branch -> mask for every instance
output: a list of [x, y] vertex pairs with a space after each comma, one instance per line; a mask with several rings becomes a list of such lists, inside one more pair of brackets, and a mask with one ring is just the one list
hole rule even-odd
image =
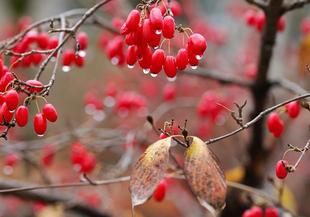
[[230, 137], [250, 127], [267, 115], [273, 111], [291, 102], [296, 101], [301, 99], [305, 99], [309, 97], [310, 97], [310, 93], [308, 93], [303, 95], [302, 95], [288, 100], [278, 104], [265, 110], [261, 112], [255, 117], [250, 121], [245, 124], [241, 127], [233, 131], [222, 136], [207, 140], [207, 141], [204, 142], [208, 145], [219, 141]]
[[256, 6], [263, 10], [265, 10], [267, 6], [267, 5], [266, 1], [260, 0], [246, 0], [247, 3], [248, 1], [248, 3]]
[[306, 4], [310, 3], [310, 0], [297, 0], [293, 1], [293, 3], [289, 3], [284, 5], [283, 8], [283, 13], [293, 10], [304, 7]]

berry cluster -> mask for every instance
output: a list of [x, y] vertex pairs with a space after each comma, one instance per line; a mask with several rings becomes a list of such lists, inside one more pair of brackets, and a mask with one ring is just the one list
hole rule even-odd
[[263, 210], [261, 207], [255, 206], [247, 210], [243, 213], [242, 217], [279, 217], [280, 215], [278, 209], [274, 207], [268, 207]]
[[[277, 138], [281, 136], [284, 130], [285, 124], [284, 126], [284, 122], [281, 118], [279, 113], [277, 112], [273, 112], [268, 116], [267, 121], [267, 125], [269, 132], [273, 134]], [[299, 102], [292, 102], [285, 105], [285, 110], [288, 115], [291, 118], [297, 118], [300, 112], [300, 106]]]
[[[255, 28], [260, 32], [262, 31], [265, 25], [266, 21], [266, 17], [264, 12], [260, 11], [258, 11], [258, 12], [252, 9], [250, 9], [245, 12], [245, 20], [247, 25]], [[281, 32], [285, 30], [286, 23], [284, 18], [282, 15], [278, 21], [277, 25], [277, 29], [280, 33]]]
[[88, 37], [86, 33], [85, 32], [81, 32], [77, 34], [76, 39], [76, 44], [77, 46], [75, 50], [78, 52], [76, 52], [72, 49], [68, 49], [64, 51], [62, 58], [62, 63], [63, 65], [62, 70], [65, 72], [67, 72], [71, 70], [71, 68], [73, 65], [74, 64], [78, 67], [83, 67], [84, 65], [86, 53], [86, 51], [88, 47]]
[[88, 151], [84, 145], [82, 143], [78, 142], [74, 142], [71, 146], [71, 161], [74, 167], [74, 168], [77, 172], [86, 173], [90, 173], [95, 168], [96, 164], [96, 158], [94, 154]]
[[[145, 74], [151, 73], [154, 78], [160, 72], [163, 68], [168, 78], [175, 78], [178, 70], [184, 70], [189, 64], [193, 68], [197, 67], [207, 47], [206, 40], [202, 35], [195, 33], [189, 35], [188, 31], [192, 32], [189, 28], [177, 27], [172, 13], [168, 10], [163, 12], [157, 3], [155, 4], [140, 4], [138, 8], [131, 11], [128, 16], [127, 19], [120, 29], [121, 34], [125, 36], [125, 42], [128, 46], [125, 59], [129, 68], [133, 68], [137, 61]], [[175, 56], [171, 55], [170, 40], [174, 38], [176, 30], [187, 37], [187, 43], [185, 48], [180, 48]], [[162, 46], [165, 41], [168, 45], [168, 52], [163, 49]]]

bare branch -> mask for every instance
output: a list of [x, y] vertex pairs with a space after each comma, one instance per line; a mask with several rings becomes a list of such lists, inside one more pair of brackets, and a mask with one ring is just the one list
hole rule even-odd
[[296, 0], [291, 3], [291, 0], [290, 3], [284, 4], [283, 9], [283, 13], [293, 10], [304, 7], [305, 5], [310, 3], [310, 0]]
[[267, 5], [266, 1], [262, 0], [246, 0], [247, 3], [248, 1], [248, 3], [256, 6], [263, 10], [265, 10], [267, 6]]

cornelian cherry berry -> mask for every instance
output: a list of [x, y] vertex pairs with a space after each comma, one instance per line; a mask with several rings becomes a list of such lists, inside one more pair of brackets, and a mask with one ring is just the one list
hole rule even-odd
[[81, 163], [81, 167], [80, 172], [84, 173], [88, 173], [92, 171], [95, 168], [96, 164], [96, 159], [95, 155], [91, 153], [87, 153], [86, 156], [85, 154]]
[[254, 26], [256, 21], [255, 18], [256, 12], [253, 10], [247, 10], [245, 14], [245, 19], [248, 26]]
[[166, 84], [168, 85], [165, 85], [163, 92], [164, 100], [166, 101], [170, 101], [175, 99], [176, 95], [176, 89], [175, 85], [171, 84]]
[[5, 166], [14, 167], [18, 162], [19, 158], [17, 154], [13, 153], [9, 154], [8, 154], [5, 159], [5, 163], [4, 161]]
[[18, 107], [15, 113], [15, 117], [17, 125], [21, 127], [22, 127], [26, 126], [28, 122], [28, 118], [29, 114], [28, 107], [27, 107], [23, 105]]
[[9, 111], [8, 107], [5, 101], [1, 106], [0, 111], [0, 123], [4, 123], [5, 122], [7, 123], [11, 121], [13, 117], [13, 113]]
[[252, 216], [253, 217], [263, 217], [263, 211], [261, 207], [255, 206], [251, 208]]
[[177, 72], [176, 67], [176, 62], [175, 57], [171, 56], [167, 56], [165, 60], [164, 66], [164, 70], [166, 74], [169, 78], [173, 78], [175, 77]]
[[189, 37], [188, 44], [188, 50], [189, 50], [194, 54], [195, 54], [197, 59], [200, 60], [207, 47], [206, 39], [200, 34], [198, 33], [194, 33]]
[[283, 132], [284, 128], [284, 123], [281, 119], [278, 113], [276, 112], [272, 112], [268, 117], [267, 122], [268, 130], [276, 137], [280, 137]]
[[163, 16], [160, 9], [157, 7], [153, 7], [155, 8], [151, 9], [150, 14], [150, 23], [153, 30], [154, 30], [156, 34], [161, 34], [163, 25]]
[[75, 60], [75, 55], [74, 51], [70, 49], [71, 50], [66, 50], [63, 54], [63, 60], [62, 58], [63, 64], [64, 66], [68, 66], [72, 65], [72, 64]]
[[279, 217], [279, 212], [277, 208], [273, 207], [269, 207], [265, 209], [265, 217]]
[[43, 115], [45, 116], [47, 120], [51, 122], [55, 122], [56, 121], [58, 116], [57, 113], [56, 109], [55, 108], [52, 104], [48, 103], [44, 105], [42, 111], [43, 111]]
[[129, 45], [126, 56], [126, 61], [129, 68], [133, 68], [138, 59], [138, 49], [136, 45], [131, 45], [130, 47]]
[[186, 69], [187, 65], [188, 65], [188, 61], [189, 57], [188, 56], [188, 51], [184, 48], [180, 48], [176, 56], [176, 65], [178, 70], [182, 70]]
[[28, 85], [33, 87], [26, 87], [27, 90], [31, 93], [38, 93], [42, 91], [43, 89], [43, 85], [40, 81], [36, 80], [27, 80], [29, 81], [24, 82]]
[[294, 101], [294, 102], [289, 103], [285, 105], [286, 110], [288, 115], [292, 118], [294, 118], [298, 117], [298, 116], [300, 112], [300, 106], [299, 102]]
[[160, 139], [164, 139], [168, 137], [166, 134], [162, 133], [161, 133], [159, 137]]
[[140, 20], [140, 12], [138, 10], [134, 9], [129, 14], [126, 21], [121, 28], [121, 34], [128, 34], [130, 32], [134, 32], [138, 28]]
[[286, 24], [285, 18], [282, 16], [281, 16], [278, 21], [277, 26], [277, 30], [280, 32], [284, 31]]
[[155, 199], [157, 202], [161, 202], [164, 199], [166, 192], [167, 185], [166, 180], [161, 180], [157, 186], [153, 194], [154, 201]]
[[288, 165], [288, 162], [284, 160], [281, 160], [277, 162], [276, 167], [276, 175], [279, 179], [283, 179], [286, 178], [286, 177], [288, 173], [287, 168], [286, 170], [286, 165]]
[[47, 167], [48, 166], [50, 166], [52, 164], [55, 154], [54, 146], [51, 144], [47, 144], [49, 145], [44, 146], [42, 150], [43, 154], [42, 158], [41, 159], [42, 164]]
[[156, 50], [155, 50], [152, 56], [152, 64], [150, 69], [151, 71], [151, 73], [157, 74], [161, 71], [163, 66], [165, 62], [165, 51], [162, 49], [158, 49]]
[[169, 16], [164, 17], [163, 24], [162, 33], [164, 37], [168, 39], [172, 39], [174, 37], [175, 27], [175, 21], [173, 17], [168, 15]]
[[266, 22], [266, 17], [264, 12], [258, 12], [256, 15], [255, 21], [256, 25], [256, 29], [260, 32], [262, 31], [264, 26]]
[[88, 48], [88, 37], [86, 33], [84, 32], [80, 32], [77, 36], [77, 41], [79, 42], [80, 50], [84, 51], [85, 50]]
[[38, 136], [43, 136], [46, 131], [47, 127], [47, 122], [46, 117], [41, 113], [39, 113], [35, 115], [34, 118], [33, 125], [34, 123], [34, 129]]
[[86, 155], [87, 151], [84, 145], [79, 142], [76, 142], [71, 145], [71, 161], [74, 166], [78, 165], [80, 166], [82, 162], [85, 155]]
[[7, 90], [5, 97], [5, 101], [10, 112], [14, 111], [17, 107], [19, 102], [19, 96], [16, 90], [12, 89], [8, 91]]
[[46, 49], [48, 47], [49, 43], [49, 37], [48, 33], [44, 32], [40, 32], [42, 33], [38, 34], [37, 39], [38, 46], [42, 49]]

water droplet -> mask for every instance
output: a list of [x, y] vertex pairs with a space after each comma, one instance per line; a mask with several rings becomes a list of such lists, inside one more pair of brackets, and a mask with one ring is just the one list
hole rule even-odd
[[95, 113], [96, 109], [96, 107], [92, 104], [88, 104], [85, 106], [85, 110], [86, 114], [91, 115], [93, 115]]
[[160, 47], [158, 46], [154, 47], [154, 49], [156, 50]]
[[148, 74], [150, 71], [150, 69], [143, 69], [143, 73], [146, 74]]
[[69, 72], [71, 69], [71, 67], [69, 66], [63, 66], [62, 69], [63, 72]]
[[150, 73], [151, 77], [153, 77], [154, 78], [158, 76], [158, 74], [152, 73]]
[[56, 60], [55, 56], [54, 58], [53, 56], [51, 59], [51, 62], [55, 62]]
[[100, 122], [104, 120], [106, 115], [105, 114], [102, 110], [97, 110], [93, 116], [94, 120], [98, 122]]
[[78, 53], [79, 56], [81, 57], [85, 57], [86, 55], [86, 51], [82, 50], [81, 49]]
[[192, 66], [190, 67], [194, 70], [198, 68], [197, 64], [196, 66]]
[[43, 137], [45, 135], [43, 134], [37, 134], [38, 137]]
[[8, 112], [13, 113], [16, 111], [14, 110]]
[[203, 56], [201, 55], [197, 55], [194, 57], [198, 60], [201, 60]]
[[176, 76], [174, 77], [170, 78], [172, 77], [167, 77], [167, 79], [169, 82], [173, 82], [176, 81]]
[[127, 65], [129, 69], [135, 68], [134, 67], [135, 65]]
[[11, 175], [13, 172], [13, 167], [9, 166], [6, 165], [5, 167], [4, 165], [3, 172], [5, 175]]
[[117, 65], [119, 62], [119, 58], [117, 57], [113, 57], [111, 60], [111, 62], [113, 65]]
[[106, 97], [106, 99], [105, 97], [103, 102], [106, 107], [113, 107], [115, 104], [115, 99], [113, 97], [109, 96]]
[[160, 35], [162, 32], [162, 30], [157, 30], [154, 32], [158, 35]]

